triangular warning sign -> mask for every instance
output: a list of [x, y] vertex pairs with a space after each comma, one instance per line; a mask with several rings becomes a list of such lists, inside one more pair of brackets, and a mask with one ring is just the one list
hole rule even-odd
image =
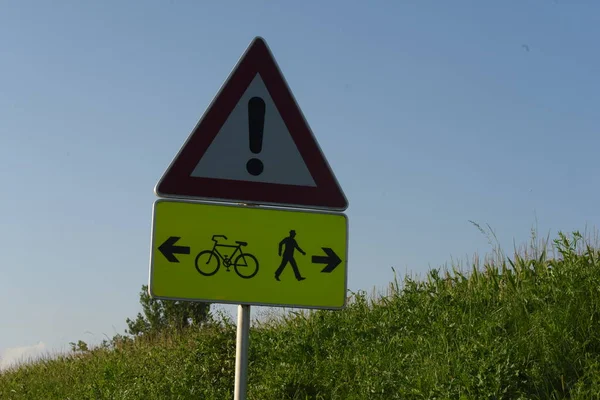
[[275, 60], [264, 39], [257, 37], [251, 43], [157, 185], [155, 191], [157, 196], [325, 209], [343, 211], [349, 204], [290, 90]]

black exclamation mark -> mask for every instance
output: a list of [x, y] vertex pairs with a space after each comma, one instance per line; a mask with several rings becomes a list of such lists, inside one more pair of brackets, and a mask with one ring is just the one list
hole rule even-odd
[[[249, 100], [248, 105], [249, 131], [249, 143], [252, 153], [257, 154], [261, 152], [262, 148], [263, 135], [265, 112], [265, 103], [263, 99], [259, 97], [254, 97]], [[247, 170], [251, 175], [258, 176], [263, 172], [264, 166], [261, 160], [252, 157], [247, 163]]]

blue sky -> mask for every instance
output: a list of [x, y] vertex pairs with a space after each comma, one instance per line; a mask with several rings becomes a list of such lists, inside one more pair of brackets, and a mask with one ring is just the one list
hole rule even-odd
[[596, 50], [600, 29], [600, 4], [592, 1], [539, 1], [481, 2], [472, 1], [288, 2], [107, 1], [86, 2], [60, 0], [55, 2], [5, 1], [0, 12], [0, 201], [2, 262], [0, 269], [0, 356], [23, 354], [30, 345], [37, 350], [66, 349], [69, 341], [81, 339], [96, 342], [125, 330], [125, 319], [138, 313], [138, 292], [148, 279], [149, 244], [154, 186], [253, 37], [260, 34], [267, 41], [350, 202], [349, 290], [381, 288], [394, 278], [391, 268], [423, 274], [428, 268], [492, 250], [486, 239], [468, 220], [491, 224], [505, 250], [526, 241], [536, 220], [541, 235], [595, 228], [600, 218], [597, 151], [600, 147], [599, 122], [600, 56]]

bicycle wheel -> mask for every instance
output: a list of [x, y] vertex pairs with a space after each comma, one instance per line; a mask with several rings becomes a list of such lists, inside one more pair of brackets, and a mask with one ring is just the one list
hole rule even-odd
[[254, 277], [257, 274], [259, 265], [256, 257], [250, 254], [246, 253], [247, 254], [240, 254], [236, 259], [234, 265], [235, 272], [241, 277], [247, 279]]
[[195, 266], [197, 271], [201, 274], [207, 276], [211, 276], [215, 274], [218, 270], [220, 266], [220, 261], [217, 255], [211, 250], [204, 250], [198, 254], [195, 260]]

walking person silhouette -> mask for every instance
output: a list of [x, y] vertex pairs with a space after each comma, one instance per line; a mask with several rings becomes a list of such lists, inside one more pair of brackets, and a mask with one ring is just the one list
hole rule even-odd
[[282, 256], [282, 248], [285, 244], [285, 248], [283, 254], [282, 261], [279, 267], [275, 273], [275, 279], [279, 281], [279, 277], [283, 271], [288, 262], [291, 264], [296, 278], [299, 282], [307, 278], [302, 277], [300, 273], [296, 262], [293, 256], [295, 249], [298, 249], [303, 255], [307, 255], [298, 245], [294, 238], [296, 234], [295, 230], [291, 230], [290, 235], [282, 240], [279, 244], [279, 256]]

